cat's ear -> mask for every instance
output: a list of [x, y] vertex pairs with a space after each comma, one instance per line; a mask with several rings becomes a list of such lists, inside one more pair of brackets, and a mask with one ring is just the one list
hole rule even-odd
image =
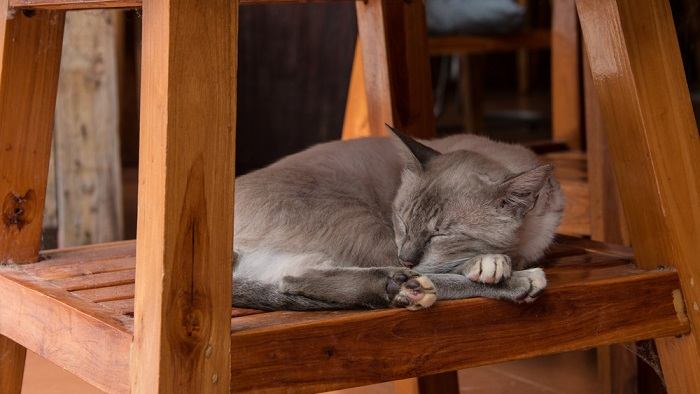
[[553, 168], [552, 164], [544, 164], [511, 177], [502, 182], [498, 187], [498, 197], [495, 202], [502, 208], [507, 209], [514, 215], [522, 217], [534, 207], [540, 192], [551, 176]]
[[395, 128], [385, 124], [385, 125], [393, 134], [395, 140], [407, 162], [407, 167], [410, 169], [422, 170], [433, 157], [440, 155], [439, 152], [419, 142]]

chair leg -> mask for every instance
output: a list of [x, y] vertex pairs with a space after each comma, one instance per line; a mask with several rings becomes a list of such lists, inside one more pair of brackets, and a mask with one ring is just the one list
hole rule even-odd
[[433, 104], [424, 5], [422, 1], [370, 0], [356, 3], [359, 36], [362, 42], [362, 56], [369, 125], [368, 131], [372, 135], [386, 135], [385, 123], [391, 124], [410, 135], [422, 138], [429, 138], [435, 136], [435, 120], [432, 112]]
[[677, 268], [683, 293], [677, 293], [679, 317], [690, 320], [691, 333], [679, 338], [661, 338], [656, 341], [667, 386], [670, 393], [700, 392], [700, 287], [695, 283], [700, 274], [697, 258], [700, 253], [697, 232], [700, 227], [700, 143], [686, 83], [670, 8], [667, 0], [652, 0], [641, 2], [630, 0], [577, 0], [577, 6], [593, 81], [605, 122], [615, 178], [619, 186], [620, 195], [637, 261], [641, 267], [653, 269], [659, 265], [669, 265]]
[[345, 112], [342, 133], [342, 140], [371, 136], [368, 120], [368, 115], [367, 98], [365, 90], [365, 83], [363, 67], [361, 41], [357, 38], [354, 57], [350, 79]]
[[232, 262], [237, 50], [238, 34], [238, 0], [209, 0], [205, 3], [197, 0], [152, 0], [143, 3], [142, 89], [135, 300], [134, 337], [130, 360], [131, 390], [135, 393], [229, 393], [231, 368], [230, 337]]
[[566, 142], [571, 149], [580, 149], [582, 140], [581, 125], [579, 69], [579, 47], [578, 26], [574, 0], [553, 0], [552, 5], [551, 72], [552, 129], [553, 140]]
[[[31, 14], [18, 13], [8, 20], [8, 0], [0, 0], [0, 153], [0, 203], [2, 207], [0, 226], [0, 264], [32, 262], [36, 260], [40, 244], [42, 217], [51, 147], [51, 137], [62, 40], [64, 13], [42, 11]], [[21, 389], [26, 349], [9, 338], [0, 335], [0, 394], [19, 394]]]

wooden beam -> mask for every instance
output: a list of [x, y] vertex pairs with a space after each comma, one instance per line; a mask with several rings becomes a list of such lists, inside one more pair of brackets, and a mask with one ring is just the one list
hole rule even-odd
[[579, 40], [579, 30], [574, 0], [552, 0], [551, 61], [551, 71], [552, 133], [552, 139], [566, 141], [571, 149], [580, 149], [582, 144], [580, 87]]
[[141, 127], [136, 271], [135, 330], [131, 356], [131, 390], [137, 393], [169, 393], [173, 392], [228, 393], [230, 381], [230, 337], [233, 219], [238, 8], [238, 0], [209, 0], [204, 8], [198, 0], [152, 0], [145, 3], [143, 19]]
[[[579, 270], [582, 266], [566, 266], [560, 271], [551, 270], [551, 285], [538, 301], [530, 305], [519, 305], [487, 299], [472, 299], [442, 302], [427, 310], [415, 313], [398, 310], [380, 310], [368, 312], [278, 312], [235, 318], [232, 322], [232, 347], [246, 357], [232, 356], [233, 381], [232, 390], [237, 391], [277, 392], [283, 389], [289, 391], [318, 392], [439, 373], [452, 370], [585, 348], [622, 341], [673, 335], [688, 331], [688, 321], [674, 309], [673, 291], [678, 285], [676, 274], [671, 271], [636, 272], [632, 266], [612, 268], [613, 260], [590, 260], [591, 266], [608, 267], [591, 276]], [[644, 297], [640, 297], [636, 289], [644, 288]], [[629, 269], [630, 276], [619, 274]], [[470, 350], [455, 352], [455, 348]]]
[[432, 111], [433, 103], [428, 51], [424, 3], [420, 1], [407, 2], [390, 0], [371, 0], [364, 2], [356, 2], [359, 35], [362, 45], [362, 56], [370, 135], [386, 135], [386, 123], [398, 128], [410, 135], [421, 138], [429, 138], [435, 136], [435, 121]]
[[588, 58], [595, 88], [606, 124], [615, 178], [618, 183], [626, 219], [629, 223], [630, 239], [640, 266], [672, 265], [678, 269], [685, 303], [693, 330], [692, 335], [679, 339], [665, 339], [657, 342], [669, 392], [676, 393], [700, 390], [700, 307], [700, 287], [697, 283], [700, 273], [697, 257], [700, 253], [697, 232], [700, 226], [700, 142], [686, 82], [669, 4], [664, 0], [635, 1], [629, 0], [578, 0], [577, 5]]
[[[85, 9], [134, 8], [141, 8], [144, 0], [9, 0], [9, 6], [12, 8], [52, 9], [74, 10]], [[267, 4], [280, 3], [304, 3], [361, 1], [360, 0], [240, 0], [241, 5]]]
[[[41, 237], [43, 212], [51, 147], [51, 135], [61, 49], [64, 14], [60, 12], [40, 12], [33, 14], [18, 13], [9, 17], [7, 0], [1, 0], [0, 5], [0, 153], [0, 203], [2, 208], [0, 222], [0, 266], [4, 264], [33, 262], [37, 258]], [[16, 394], [20, 392], [24, 366], [25, 348], [4, 337], [8, 332], [0, 327], [0, 382], [0, 393]]]
[[367, 97], [365, 89], [365, 83], [363, 66], [361, 42], [358, 37], [356, 43], [349, 85], [343, 124], [342, 135], [343, 140], [358, 138], [371, 135], [369, 125], [367, 101]]
[[119, 106], [117, 98], [117, 74], [115, 33], [117, 12], [109, 9], [67, 14], [56, 108], [55, 135], [58, 208], [58, 247], [107, 242], [122, 239], [123, 231], [121, 162], [119, 152]]
[[[30, 276], [18, 269], [4, 268], [0, 271], [0, 296], [3, 300], [3, 308], [0, 308], [0, 331], [13, 340], [103, 390], [112, 393], [125, 393], [129, 391], [128, 378], [128, 355], [132, 340], [125, 317], [120, 318], [112, 315], [108, 309], [79, 298], [54, 285]], [[0, 391], [6, 388], [4, 379]]]

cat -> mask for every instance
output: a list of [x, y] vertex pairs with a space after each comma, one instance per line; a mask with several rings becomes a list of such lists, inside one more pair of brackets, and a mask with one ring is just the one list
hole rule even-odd
[[272, 165], [237, 178], [235, 192], [235, 234], [233, 302], [235, 306], [269, 310], [309, 310], [402, 307], [411, 310], [427, 308], [438, 299], [455, 299], [481, 296], [520, 302], [532, 302], [546, 288], [546, 277], [541, 268], [528, 268], [541, 257], [552, 241], [563, 212], [564, 199], [551, 165], [540, 163], [533, 152], [521, 146], [497, 142], [476, 135], [457, 135], [429, 141], [418, 141], [392, 128], [392, 137], [376, 137], [320, 144], [282, 159]]

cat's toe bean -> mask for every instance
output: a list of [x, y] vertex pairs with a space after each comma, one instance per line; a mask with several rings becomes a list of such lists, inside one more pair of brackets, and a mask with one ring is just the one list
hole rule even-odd
[[432, 282], [425, 276], [414, 274], [410, 277], [402, 273], [398, 273], [393, 276], [387, 289], [391, 293], [391, 288], [399, 284], [398, 289], [391, 302], [392, 306], [401, 307], [411, 310], [417, 310], [426, 308], [432, 305], [437, 299], [435, 288]]

